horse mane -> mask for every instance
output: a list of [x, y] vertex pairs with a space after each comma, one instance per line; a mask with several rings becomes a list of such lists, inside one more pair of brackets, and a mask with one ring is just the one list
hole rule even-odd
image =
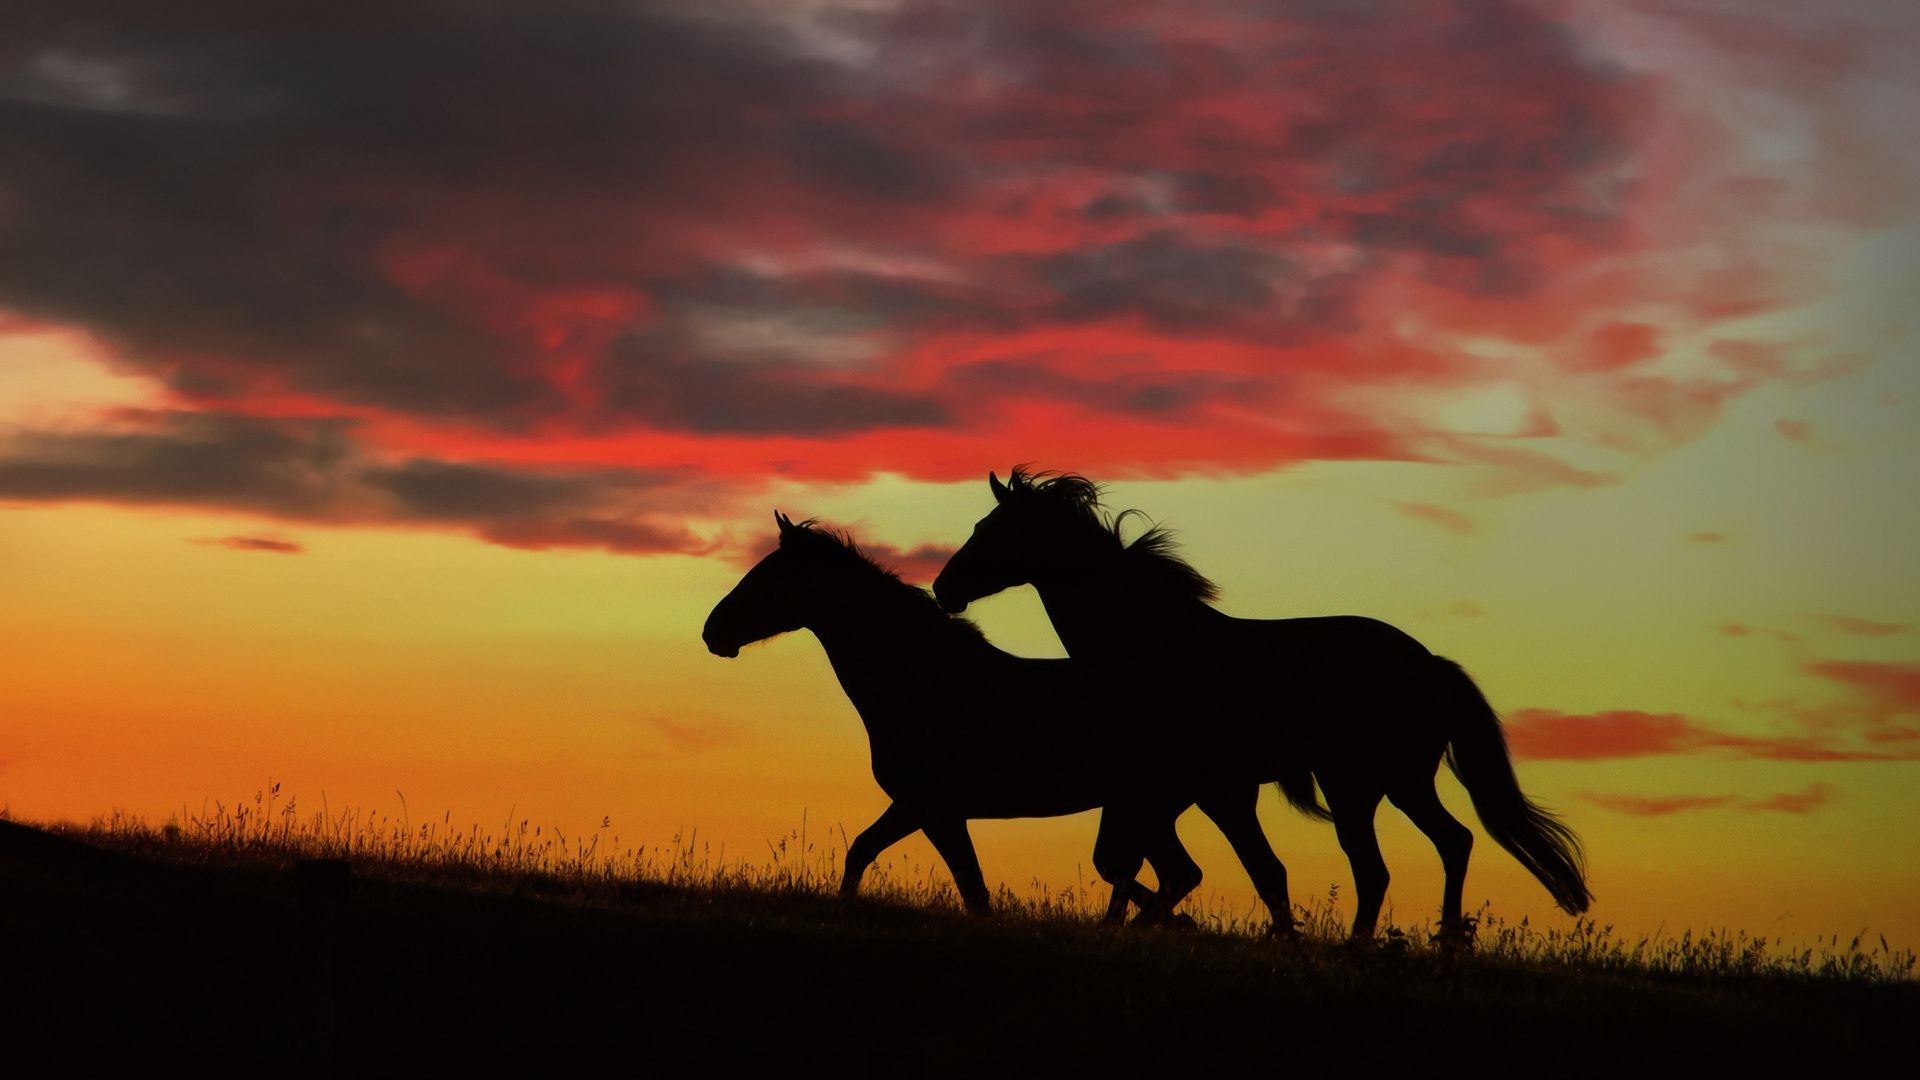
[[792, 529], [782, 533], [779, 546], [799, 548], [853, 568], [856, 576], [864, 576], [874, 582], [877, 593], [907, 609], [932, 626], [944, 626], [985, 644], [987, 638], [969, 618], [947, 613], [926, 589], [903, 581], [897, 571], [882, 565], [860, 548], [850, 533], [820, 524], [815, 518], [793, 523]]
[[1179, 555], [1176, 534], [1164, 525], [1154, 524], [1129, 543], [1122, 534], [1125, 521], [1133, 515], [1146, 516], [1136, 508], [1109, 515], [1102, 506], [1100, 486], [1078, 474], [1031, 470], [1027, 465], [1014, 466], [1007, 484], [1008, 498], [1054, 511], [1090, 531], [1097, 531], [1120, 552], [1125, 570], [1146, 584], [1184, 598], [1212, 604], [1218, 597], [1218, 586]]

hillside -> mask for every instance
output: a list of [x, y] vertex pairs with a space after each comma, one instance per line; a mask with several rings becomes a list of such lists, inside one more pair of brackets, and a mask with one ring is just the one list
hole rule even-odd
[[331, 1062], [373, 1073], [457, 1064], [550, 1066], [610, 1053], [626, 1072], [761, 1063], [798, 1071], [999, 1068], [1264, 1060], [1278, 1070], [1338, 1066], [1597, 1075], [1657, 1058], [1672, 1067], [1865, 1063], [1902, 1052], [1920, 1005], [1920, 987], [1883, 966], [1856, 964], [1853, 976], [1754, 968], [1727, 954], [1686, 975], [1612, 962], [1448, 956], [1415, 944], [1358, 948], [1317, 940], [1286, 948], [1236, 933], [1104, 929], [1075, 916], [1016, 914], [984, 920], [897, 902], [841, 903], [805, 881], [774, 887], [622, 880], [607, 875], [493, 871], [453, 862], [389, 857], [300, 862], [300, 843], [244, 843], [124, 829], [46, 831], [0, 821], [0, 912], [7, 940], [0, 1027], [9, 1046], [52, 1049], [76, 1067], [138, 1057], [276, 1065]]

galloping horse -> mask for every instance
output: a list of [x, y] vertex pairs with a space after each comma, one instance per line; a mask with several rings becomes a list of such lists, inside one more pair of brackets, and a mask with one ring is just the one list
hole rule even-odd
[[[887, 848], [917, 830], [926, 834], [948, 866], [969, 911], [989, 911], [990, 898], [967, 827], [967, 819], [1059, 816], [1101, 807], [1131, 751], [1110, 740], [1107, 718], [1071, 661], [1018, 658], [991, 646], [969, 620], [946, 614], [925, 590], [905, 583], [863, 555], [849, 539], [776, 513], [780, 546], [756, 564], [710, 614], [702, 634], [711, 653], [731, 659], [747, 644], [801, 628], [812, 629], [868, 731], [874, 778], [894, 802], [850, 844], [840, 892], [853, 896], [867, 868]], [[1132, 900], [1149, 920], [1161, 918], [1200, 882], [1200, 871], [1174, 833], [1173, 820], [1189, 801], [1116, 824], [1104, 816], [1093, 859], [1096, 870], [1114, 889], [1107, 919], [1118, 922]], [[1158, 894], [1134, 880], [1144, 853], [1152, 862], [1161, 886]]]
[[[1401, 809], [1436, 846], [1446, 871], [1440, 931], [1448, 939], [1468, 936], [1461, 899], [1473, 835], [1443, 808], [1432, 781], [1443, 757], [1458, 775], [1489, 835], [1534, 874], [1566, 912], [1583, 913], [1591, 902], [1575, 833], [1521, 793], [1497, 716], [1465, 671], [1385, 622], [1354, 616], [1261, 620], [1230, 617], [1214, 608], [1215, 586], [1175, 554], [1169, 534], [1157, 526], [1128, 544], [1100, 508], [1098, 488], [1083, 477], [1014, 470], [1008, 485], [989, 477], [996, 505], [935, 579], [934, 594], [948, 612], [961, 613], [972, 600], [1021, 584], [1033, 584], [1072, 659], [1090, 665], [1089, 677], [1111, 682], [1136, 702], [1136, 738], [1157, 730], [1167, 746], [1159, 776], [1139, 791], [1149, 802], [1163, 790], [1227, 790], [1274, 781], [1296, 809], [1332, 820], [1356, 881], [1355, 938], [1369, 937], [1376, 925], [1389, 877], [1372, 824], [1382, 796]], [[1276, 858], [1252, 858], [1235, 845], [1281, 932], [1292, 926], [1285, 870]], [[1177, 716], [1188, 723], [1172, 740], [1167, 725]], [[1313, 794], [1316, 779], [1329, 810]]]

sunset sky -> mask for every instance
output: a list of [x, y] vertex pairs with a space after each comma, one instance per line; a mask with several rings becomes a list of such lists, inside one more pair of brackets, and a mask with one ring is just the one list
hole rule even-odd
[[[1797, 940], [1865, 929], [1920, 946], [1920, 355], [1920, 11], [1883, 2], [912, 2], [901, 0], [342, 5], [9, 3], [0, 54], [0, 803], [21, 819], [82, 821], [118, 808], [159, 820], [277, 782], [300, 799], [497, 826], [518, 817], [583, 831], [610, 817], [623, 845], [664, 843], [683, 827], [750, 859], [793, 828], [857, 832], [883, 807], [858, 721], [807, 633], [716, 659], [700, 643], [703, 618], [773, 538], [772, 508], [848, 527], [877, 556], [923, 583], [991, 505], [985, 474], [1022, 462], [1083, 473], [1178, 533], [1233, 615], [1372, 614], [1463, 663], [1505, 715], [1522, 785], [1586, 839], [1598, 920], [1635, 933], [1726, 926]], [[989, 881], [1060, 888], [1091, 879], [1092, 816], [974, 826]], [[1302, 900], [1351, 881], [1330, 829], [1284, 811], [1269, 791], [1262, 812]], [[1396, 810], [1381, 809], [1393, 915], [1404, 924], [1437, 911], [1438, 857]], [[1565, 926], [1543, 889], [1496, 846], [1478, 846], [1467, 905]], [[1027, 655], [1062, 654], [1030, 589], [972, 609], [996, 644]], [[1251, 911], [1252, 888], [1210, 823], [1181, 822], [1215, 896]], [[1473, 814], [1450, 777], [1441, 793], [1465, 822]]]

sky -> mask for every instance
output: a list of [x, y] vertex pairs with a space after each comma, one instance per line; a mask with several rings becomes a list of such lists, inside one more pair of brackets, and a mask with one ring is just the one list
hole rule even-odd
[[[877, 559], [924, 583], [991, 504], [985, 474], [1021, 463], [1085, 474], [1178, 535], [1236, 616], [1375, 615], [1464, 664], [1503, 713], [1523, 786], [1586, 839], [1599, 921], [1638, 934], [1726, 926], [1793, 940], [1868, 930], [1920, 946], [1920, 863], [1909, 835], [1920, 788], [1920, 512], [1911, 496], [1920, 459], [1919, 15], [1896, 3], [915, 2], [911, 0], [333, 4], [11, 2], [0, 47], [0, 797], [17, 818], [82, 821], [119, 809], [158, 821], [279, 783], [299, 800], [500, 826], [521, 818], [658, 845], [679, 834], [752, 859], [805, 821], [813, 840], [858, 831], [883, 807], [858, 721], [810, 634], [791, 634], [722, 661], [700, 644], [705, 614], [773, 540], [772, 509], [845, 526]], [[987, 876], [1019, 891], [1089, 882], [1093, 817], [975, 824]], [[1329, 828], [1285, 813], [1269, 791], [1261, 812], [1302, 900], [1351, 882]], [[1439, 902], [1438, 858], [1396, 810], [1381, 810], [1395, 918], [1417, 922]], [[1468, 880], [1468, 906], [1565, 925], [1513, 859], [1483, 843]], [[1063, 654], [1029, 589], [971, 610], [995, 643], [1026, 656]], [[1210, 824], [1181, 821], [1217, 902], [1251, 911], [1252, 890]], [[918, 838], [900, 849], [908, 869], [936, 861]]]

